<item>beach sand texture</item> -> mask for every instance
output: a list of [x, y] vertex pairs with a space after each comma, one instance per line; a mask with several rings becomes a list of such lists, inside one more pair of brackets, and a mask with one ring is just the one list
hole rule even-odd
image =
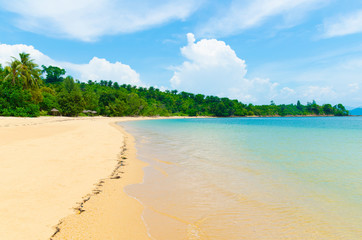
[[[55, 227], [62, 218], [62, 223], [58, 226], [61, 230], [51, 239], [148, 239], [146, 228], [141, 218], [143, 207], [138, 201], [124, 193], [123, 187], [129, 184], [141, 182], [143, 177], [142, 167], [146, 164], [135, 158], [135, 151], [132, 136], [126, 134], [114, 122], [130, 120], [132, 118], [67, 118], [57, 117], [23, 118], [0, 117], [0, 190], [1, 194], [0, 207], [0, 239], [49, 239], [56, 231]], [[120, 157], [123, 149], [124, 137], [128, 138], [126, 156]], [[87, 202], [82, 205], [81, 212], [74, 209], [81, 202], [89, 198]], [[118, 170], [114, 171], [119, 164], [123, 164]]]

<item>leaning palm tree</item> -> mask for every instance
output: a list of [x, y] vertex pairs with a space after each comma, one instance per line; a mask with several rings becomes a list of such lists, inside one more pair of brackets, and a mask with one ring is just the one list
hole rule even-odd
[[6, 69], [8, 73], [4, 79], [4, 80], [8, 80], [11, 79], [13, 84], [14, 84], [21, 79], [23, 80], [24, 87], [27, 88], [37, 88], [40, 80], [40, 76], [41, 72], [40, 69], [36, 68], [39, 66], [35, 64], [33, 59], [30, 59], [30, 54], [24, 53], [19, 53], [20, 59], [18, 59], [14, 57], [12, 57], [12, 61], [10, 62], [8, 67], [6, 67]]
[[30, 88], [37, 88], [40, 81], [41, 70], [37, 68], [38, 66], [34, 61], [33, 59], [30, 59], [30, 54], [25, 53], [21, 53], [19, 54], [20, 58], [20, 63], [18, 66], [21, 77], [23, 78], [25, 87]]
[[19, 70], [20, 61], [13, 57], [12, 56], [12, 61], [8, 63], [10, 65], [5, 67], [5, 74], [4, 81], [6, 81], [11, 80], [14, 85], [19, 78], [20, 77]]

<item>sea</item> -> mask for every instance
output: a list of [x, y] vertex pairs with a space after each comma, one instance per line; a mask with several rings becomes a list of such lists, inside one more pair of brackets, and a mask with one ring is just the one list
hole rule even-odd
[[296, 239], [329, 239], [362, 239], [362, 117], [283, 117], [261, 118], [213, 118], [167, 119], [126, 122], [118, 123], [135, 137], [138, 158], [149, 164], [144, 169], [144, 183], [127, 186], [125, 192], [139, 201], [144, 205], [143, 219], [152, 238], [158, 240], [211, 240]]

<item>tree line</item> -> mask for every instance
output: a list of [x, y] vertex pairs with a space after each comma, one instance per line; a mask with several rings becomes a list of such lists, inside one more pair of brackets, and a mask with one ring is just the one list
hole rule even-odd
[[0, 63], [0, 115], [7, 116], [35, 117], [37, 116], [52, 115], [56, 109], [62, 116], [73, 116], [86, 115], [92, 111], [98, 115], [109, 116], [214, 116], [219, 117], [242, 116], [267, 116], [326, 115], [345, 116], [349, 113], [341, 103], [334, 106], [330, 104], [318, 105], [315, 101], [302, 105], [299, 100], [297, 104], [277, 105], [272, 101], [270, 105], [261, 105], [245, 104], [239, 101], [215, 96], [206, 96], [202, 94], [196, 94], [174, 90], [168, 90], [162, 91], [153, 87], [138, 87], [125, 84], [120, 85], [116, 82], [103, 80], [98, 82], [90, 80], [86, 83], [76, 80], [71, 76], [65, 76], [65, 70], [55, 66], [38, 66], [27, 53], [20, 53], [18, 58], [12, 57], [11, 61], [4, 68]]

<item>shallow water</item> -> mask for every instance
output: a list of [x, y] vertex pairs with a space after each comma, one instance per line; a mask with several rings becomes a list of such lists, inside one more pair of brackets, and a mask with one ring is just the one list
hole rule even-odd
[[327, 118], [228, 118], [206, 119], [175, 119], [143, 121], [120, 123], [126, 130], [136, 137], [136, 146], [139, 158], [150, 164], [145, 170], [144, 183], [127, 187], [126, 192], [141, 201], [145, 205], [144, 219], [153, 238], [158, 240], [181, 239], [306, 239], [362, 239], [362, 117], [329, 117]]

